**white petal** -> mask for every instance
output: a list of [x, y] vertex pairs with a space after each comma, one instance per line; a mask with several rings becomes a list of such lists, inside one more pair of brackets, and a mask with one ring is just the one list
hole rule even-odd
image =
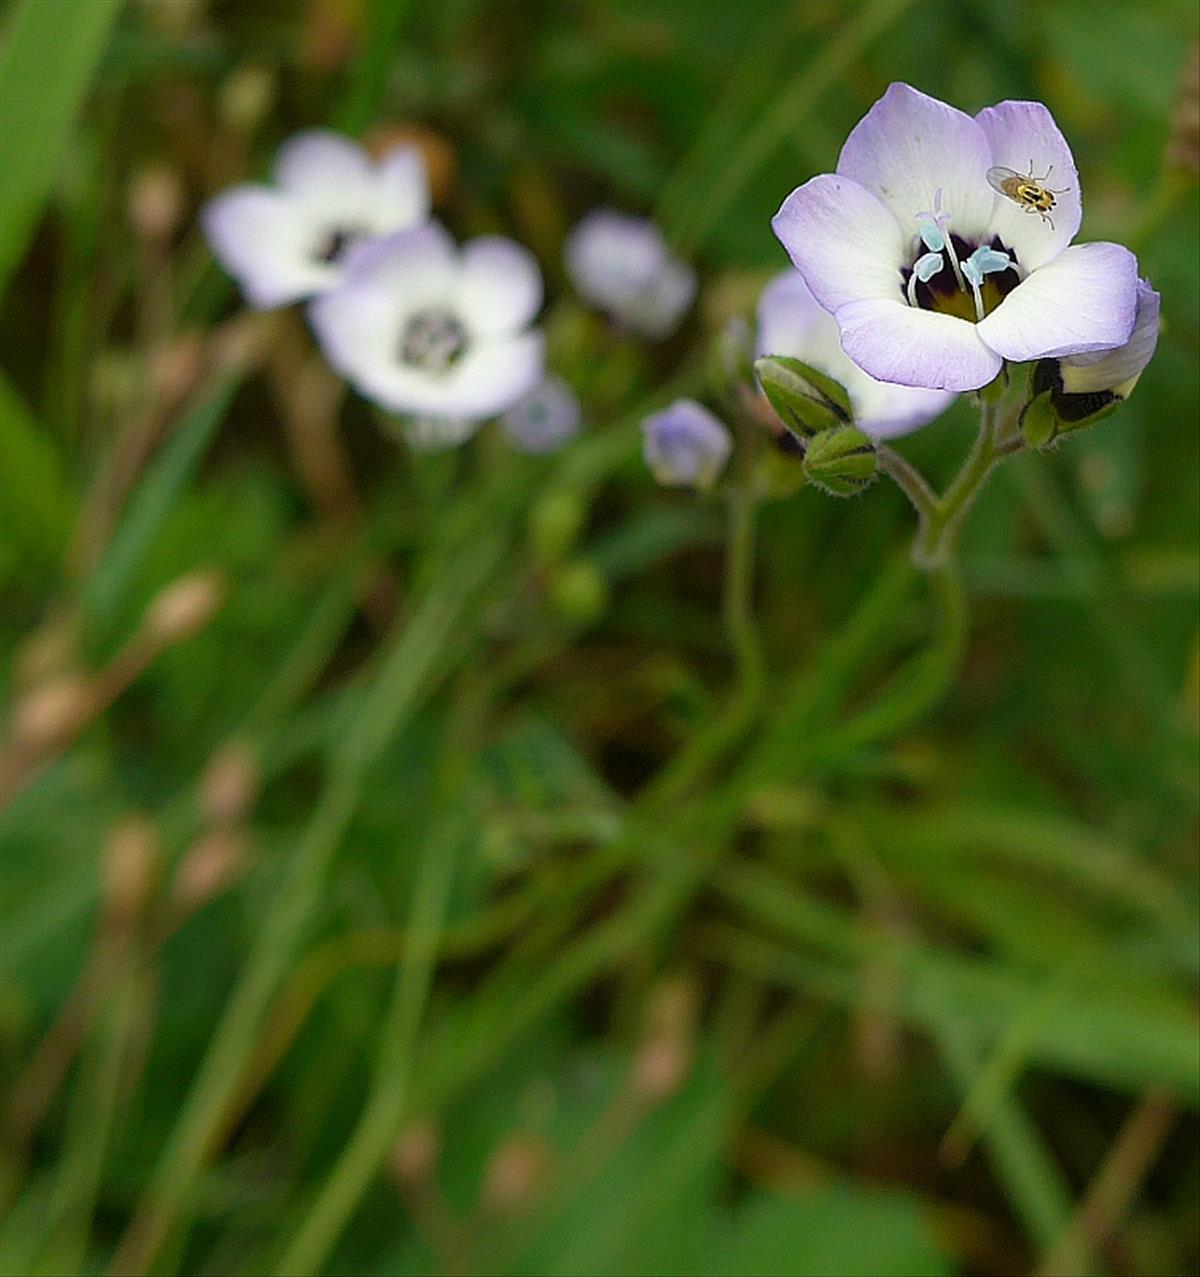
[[317, 300], [309, 309], [309, 319], [329, 362], [355, 384], [377, 375], [391, 376], [400, 367], [398, 356], [403, 329], [410, 315], [423, 308], [452, 305], [456, 263], [453, 241], [441, 226], [434, 223], [353, 247], [346, 255], [344, 280], [338, 288]]
[[253, 306], [264, 309], [279, 306], [333, 287], [340, 278], [340, 270], [316, 259], [313, 254], [319, 235], [306, 211], [289, 196], [266, 187], [248, 184], [229, 189], [206, 204], [200, 218], [211, 249], [224, 268], [237, 279], [247, 300]]
[[876, 379], [920, 388], [956, 391], [974, 390], [990, 382], [1000, 370], [1002, 359], [980, 339], [979, 327], [956, 317], [885, 300], [864, 300], [840, 307], [835, 316], [841, 330], [843, 348], [854, 362]]
[[665, 339], [676, 330], [693, 301], [697, 288], [697, 278], [693, 269], [684, 262], [667, 258], [652, 285], [642, 293], [625, 318], [635, 329], [654, 339]]
[[407, 315], [403, 302], [391, 289], [378, 286], [369, 278], [356, 283], [347, 283], [316, 299], [308, 308], [308, 317], [321, 349], [331, 365], [348, 379], [356, 383], [377, 368], [399, 367], [399, 353], [403, 328]]
[[537, 261], [528, 250], [508, 239], [489, 236], [478, 238], [468, 243], [463, 249], [461, 273], [457, 287], [458, 310], [467, 326], [474, 332], [490, 335], [513, 333], [527, 325], [537, 313], [542, 301], [542, 280]]
[[759, 355], [774, 354], [804, 359], [803, 351], [810, 345], [810, 336], [819, 317], [828, 314], [816, 301], [800, 273], [794, 269], [789, 269], [774, 277], [763, 290], [757, 308], [758, 328], [755, 351]]
[[844, 383], [854, 406], [856, 424], [875, 439], [885, 440], [906, 435], [926, 424], [948, 409], [957, 396], [953, 391], [927, 389], [882, 382], [871, 377], [845, 357], [853, 372], [848, 372]]
[[446, 373], [433, 373], [402, 364], [393, 350], [390, 358], [366, 361], [351, 369], [342, 369], [359, 392], [393, 412], [427, 417], [481, 420], [503, 413], [538, 383], [543, 373], [543, 343], [541, 333], [533, 331], [514, 338], [483, 344], [469, 350], [455, 367]]
[[840, 382], [845, 387], [854, 409], [856, 424], [878, 440], [908, 433], [943, 412], [955, 398], [952, 392], [920, 389], [877, 381], [851, 360], [842, 348], [837, 320], [816, 302], [798, 272], [790, 269], [770, 282], [760, 297], [758, 345], [759, 354], [777, 354], [797, 358]]
[[828, 310], [865, 298], [902, 298], [902, 267], [908, 238], [889, 211], [874, 195], [849, 178], [828, 174], [815, 177], [788, 196], [771, 223], [774, 231], [820, 304]]
[[966, 114], [907, 85], [894, 82], [851, 132], [841, 150], [836, 173], [851, 179], [878, 197], [909, 236], [917, 231], [917, 214], [932, 211], [939, 188], [942, 193], [942, 206], [951, 216], [950, 230], [967, 238], [979, 237], [986, 229], [993, 206], [993, 193], [985, 177], [992, 160], [990, 147], [979, 124]]
[[605, 308], [616, 309], [635, 305], [640, 296], [654, 285], [668, 260], [666, 245], [658, 229], [652, 222], [601, 208], [586, 215], [569, 235], [565, 247], [566, 266], [576, 287], [587, 299]]
[[356, 245], [348, 251], [343, 262], [347, 281], [396, 295], [398, 310], [409, 311], [439, 301], [449, 306], [453, 301], [457, 270], [457, 255], [453, 239], [440, 223], [430, 222], [423, 226], [398, 232], [386, 237]]
[[998, 194], [990, 226], [1017, 255], [1017, 260], [1027, 272], [1036, 269], [1062, 252], [1078, 233], [1082, 215], [1079, 178], [1069, 146], [1047, 108], [1038, 102], [1006, 101], [980, 111], [976, 118], [989, 142], [993, 165], [1042, 178], [1049, 172], [1044, 184], [1059, 191], [1049, 222], [1036, 213], [1027, 213], [1014, 201]]
[[1124, 346], [1063, 358], [1060, 369], [1064, 392], [1072, 394], [1108, 391], [1126, 393], [1150, 361], [1156, 349], [1159, 333], [1160, 295], [1143, 280], [1139, 280], [1136, 320], [1129, 340]]
[[544, 370], [544, 341], [541, 332], [533, 330], [520, 335], [472, 347], [436, 388], [436, 399], [441, 411], [477, 418], [491, 417], [504, 412], [535, 387], [542, 378]]
[[430, 194], [425, 164], [420, 151], [412, 147], [399, 147], [388, 153], [379, 164], [375, 180], [376, 199], [378, 204], [378, 218], [375, 228], [379, 234], [418, 226], [429, 218], [430, 210]]
[[295, 135], [281, 147], [275, 162], [274, 171], [275, 181], [285, 189], [305, 196], [316, 193], [323, 197], [331, 193], [368, 190], [374, 177], [374, 166], [365, 149], [344, 136], [328, 130], [311, 130]]
[[976, 326], [980, 337], [993, 350], [1011, 361], [1019, 362], [1120, 346], [1129, 339], [1136, 313], [1138, 276], [1136, 259], [1127, 249], [1113, 243], [1092, 243], [1072, 246], [1028, 277]]

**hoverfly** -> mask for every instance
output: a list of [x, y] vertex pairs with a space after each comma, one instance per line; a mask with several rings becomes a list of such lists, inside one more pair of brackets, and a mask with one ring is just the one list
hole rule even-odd
[[1063, 194], [1071, 188], [1051, 188], [1045, 185], [1053, 170], [1051, 165], [1041, 178], [1034, 176], [1033, 163], [1031, 159], [1028, 173], [1022, 174], [1003, 166], [990, 167], [986, 172], [987, 181], [996, 192], [1011, 200], [1028, 213], [1036, 213], [1054, 229], [1054, 223], [1049, 214], [1056, 204], [1056, 196]]

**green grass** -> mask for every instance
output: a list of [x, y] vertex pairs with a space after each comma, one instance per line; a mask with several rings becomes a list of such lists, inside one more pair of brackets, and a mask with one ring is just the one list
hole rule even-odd
[[[261, 5], [22, 0], [0, 14], [0, 573], [6, 804], [0, 823], [1, 1265], [35, 1273], [1187, 1273], [1197, 1271], [1200, 724], [1200, 205], [1195, 178], [1164, 163], [1197, 15], [1191, 0], [603, 0]], [[912, 512], [889, 484], [837, 502], [774, 471], [779, 491], [758, 502], [657, 489], [640, 460], [639, 418], [680, 394], [705, 394], [715, 335], [784, 261], [768, 221], [791, 188], [833, 165], [844, 134], [895, 78], [973, 110], [1007, 96], [1046, 100], [1074, 147], [1084, 193], [1084, 238], [1128, 242], [1164, 298], [1160, 351], [1127, 406], [1056, 450], [1007, 462], [970, 512], [955, 580], [911, 567]], [[584, 400], [584, 435], [554, 458], [523, 457], [491, 429], [448, 456], [410, 453], [358, 398], [281, 395], [317, 358], [301, 325], [247, 317], [212, 263], [195, 221], [204, 197], [267, 168], [277, 143], [300, 127], [421, 126], [451, 160], [436, 211], [459, 236], [499, 230], [531, 244], [546, 272], [550, 358]], [[560, 268], [564, 230], [599, 203], [653, 215], [702, 272], [704, 298], [678, 337], [650, 346], [610, 331], [573, 298]], [[973, 411], [965, 401], [899, 447], [941, 486], [970, 448]], [[177, 634], [156, 631], [145, 610], [175, 580], [201, 570], [219, 575], [221, 606]], [[128, 213], [131, 187], [150, 168], [179, 182], [181, 219], [165, 240], [139, 240]], [[60, 717], [30, 737], [37, 699]]]

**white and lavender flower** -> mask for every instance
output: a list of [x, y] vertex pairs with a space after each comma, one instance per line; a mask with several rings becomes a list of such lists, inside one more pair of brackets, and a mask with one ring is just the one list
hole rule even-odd
[[418, 150], [398, 147], [377, 164], [360, 145], [334, 132], [315, 130], [296, 135], [281, 148], [274, 165], [274, 186], [252, 183], [238, 185], [212, 199], [202, 211], [202, 225], [215, 256], [239, 284], [248, 303], [263, 310], [334, 289], [341, 280], [349, 250], [362, 241], [421, 225], [429, 218], [430, 200], [425, 168]]
[[[506, 411], [531, 390], [543, 376], [543, 339], [540, 331], [528, 328], [542, 302], [542, 280], [536, 260], [523, 246], [499, 237], [479, 237], [458, 249], [446, 230], [436, 222], [355, 247], [347, 256], [342, 285], [311, 302], [308, 315], [328, 361], [364, 395], [390, 411], [432, 421], [458, 423], [448, 432], [455, 443], [476, 422]], [[445, 442], [445, 430], [429, 432], [432, 445]]]
[[[833, 174], [818, 175], [786, 198], [772, 226], [820, 304], [835, 315], [845, 353], [876, 379], [912, 386], [960, 391], [979, 388], [995, 378], [1003, 363], [1072, 356], [1122, 345], [1130, 338], [1136, 310], [1137, 265], [1130, 251], [1111, 242], [1070, 245], [1082, 221], [1079, 182], [1071, 152], [1048, 110], [1040, 103], [1005, 101], [972, 117], [903, 84], [893, 84], [850, 133]], [[999, 189], [998, 174], [1027, 174], [1044, 196], [1023, 202]]]
[[671, 255], [658, 228], [650, 221], [599, 208], [586, 216], [570, 234], [565, 248], [566, 266], [575, 286], [584, 297], [611, 316], [619, 324], [653, 339], [665, 338], [677, 329], [696, 294], [696, 274], [688, 265]]
[[579, 433], [581, 416], [579, 400], [566, 382], [559, 376], [548, 376], [515, 404], [500, 419], [501, 427], [508, 439], [520, 450], [535, 454], [550, 453], [562, 447]]
[[758, 328], [756, 348], [757, 355], [779, 355], [798, 359], [839, 382], [848, 392], [857, 426], [877, 440], [893, 438], [917, 429], [944, 411], [954, 401], [954, 393], [879, 382], [865, 372], [842, 351], [836, 320], [818, 304], [799, 272], [789, 268], [770, 281], [761, 294], [757, 310]]
[[1035, 396], [1048, 390], [1056, 417], [1065, 425], [1086, 422], [1128, 398], [1156, 350], [1159, 332], [1160, 296], [1145, 280], [1138, 280], [1136, 319], [1129, 340], [1117, 348], [1051, 360], [1040, 360], [1034, 369], [1032, 389]]
[[642, 421], [645, 461], [656, 479], [664, 485], [707, 488], [715, 481], [728, 460], [732, 446], [729, 431], [717, 417], [693, 400], [682, 399]]

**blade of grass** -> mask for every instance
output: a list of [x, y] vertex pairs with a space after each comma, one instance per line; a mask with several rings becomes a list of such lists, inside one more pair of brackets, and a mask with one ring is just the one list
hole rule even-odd
[[365, 13], [366, 29], [362, 52], [353, 65], [347, 91], [335, 118], [335, 128], [352, 135], [357, 134], [369, 126], [379, 113], [386, 87], [388, 73], [393, 64], [396, 50], [410, 10], [409, 0], [389, 0], [367, 6]]
[[[1071, 1214], [1071, 1197], [1063, 1176], [1031, 1118], [1011, 1095], [1002, 1096], [982, 1133], [992, 1165], [1034, 1249], [1040, 1252], [1062, 1235]], [[979, 1073], [979, 1054], [967, 1028], [947, 1023], [935, 1035], [935, 1040], [961, 1092], [970, 1094]]]
[[[369, 694], [331, 758], [324, 784], [271, 912], [266, 916], [180, 1116], [159, 1161], [149, 1189], [114, 1258], [112, 1272], [141, 1273], [149, 1267], [172, 1228], [219, 1135], [257, 1036], [262, 1017], [290, 962], [320, 895], [326, 872], [359, 801], [371, 762], [445, 676], [443, 657], [463, 619], [488, 586], [509, 543], [511, 515], [492, 502], [463, 503], [475, 510], [465, 550], [391, 639]], [[503, 494], [508, 500], [523, 494], [509, 487]]]
[[229, 380], [197, 405], [178, 427], [146, 471], [130, 498], [124, 515], [97, 569], [85, 583], [83, 596], [86, 609], [97, 619], [107, 617], [121, 598], [150, 544], [173, 508], [180, 494], [199, 466], [231, 402], [237, 383]]
[[76, 117], [93, 78], [123, 0], [23, 0], [9, 16], [0, 53], [0, 237], [0, 296], [6, 291], [11, 272], [25, 251], [63, 158]]
[[705, 181], [696, 185], [693, 197], [681, 206], [692, 211], [691, 218], [683, 217], [677, 226], [666, 228], [680, 254], [694, 254], [789, 131], [796, 130], [821, 97], [860, 57], [869, 44], [902, 16], [915, 0], [869, 0], [853, 10], [853, 15], [835, 36], [821, 48], [783, 91], [772, 98], [769, 110], [747, 131], [729, 160], [718, 173], [705, 175]]

